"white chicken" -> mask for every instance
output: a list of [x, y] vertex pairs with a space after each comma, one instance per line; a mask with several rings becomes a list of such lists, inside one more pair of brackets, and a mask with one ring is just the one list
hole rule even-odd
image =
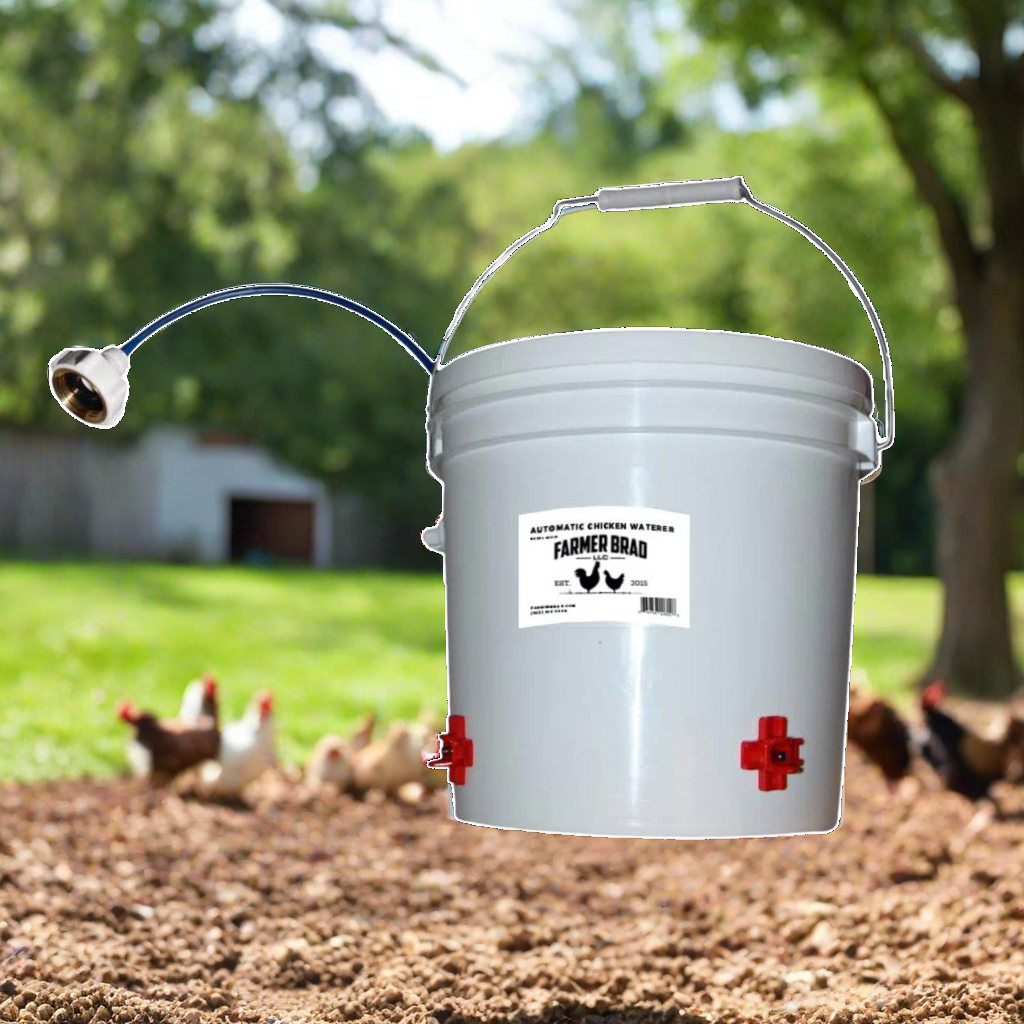
[[179, 721], [189, 724], [195, 724], [200, 718], [207, 717], [218, 722], [218, 710], [217, 681], [212, 675], [206, 674], [200, 678], [193, 681], [186, 687], [182, 699], [178, 716]]
[[245, 788], [276, 763], [276, 732], [272, 693], [265, 691], [253, 700], [242, 719], [223, 726], [218, 760], [203, 765], [200, 770], [200, 787], [206, 794], [224, 798], [238, 798]]

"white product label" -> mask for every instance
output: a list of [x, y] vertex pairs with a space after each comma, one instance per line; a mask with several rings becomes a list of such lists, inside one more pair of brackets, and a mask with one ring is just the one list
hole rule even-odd
[[690, 517], [686, 514], [655, 509], [624, 506], [593, 506], [549, 510], [519, 515], [519, 628], [561, 623], [584, 622], [615, 622], [688, 627], [690, 623]]

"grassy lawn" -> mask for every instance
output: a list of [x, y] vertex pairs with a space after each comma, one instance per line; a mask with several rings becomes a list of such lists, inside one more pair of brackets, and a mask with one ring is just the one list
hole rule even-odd
[[278, 697], [282, 756], [300, 760], [322, 734], [349, 726], [373, 707], [384, 717], [415, 716], [424, 704], [443, 712], [446, 703], [443, 590], [439, 577], [157, 566], [30, 564], [14, 562], [0, 566], [0, 606], [5, 611], [0, 641], [0, 777], [29, 778], [115, 770], [122, 767], [127, 730], [114, 718], [115, 705], [126, 696], [161, 713], [174, 713], [186, 682], [207, 670], [220, 680], [224, 713], [236, 717], [254, 692], [269, 685]]
[[[279, 698], [283, 756], [299, 760], [323, 732], [346, 729], [372, 707], [383, 717], [413, 716], [425, 705], [441, 713], [445, 705], [443, 593], [440, 577], [369, 573], [336, 574], [193, 567], [13, 563], [0, 567], [0, 607], [4, 608], [0, 645], [0, 777], [32, 778], [117, 770], [122, 764], [125, 733], [112, 712], [123, 696], [163, 713], [173, 713], [185, 682], [208, 670], [220, 679], [226, 713], [236, 715], [254, 691], [270, 685]], [[875, 687], [897, 695], [927, 656], [939, 618], [938, 588], [933, 580], [862, 577], [858, 583], [854, 662], [868, 670]], [[1014, 580], [1016, 609], [1024, 607], [1024, 577]]]

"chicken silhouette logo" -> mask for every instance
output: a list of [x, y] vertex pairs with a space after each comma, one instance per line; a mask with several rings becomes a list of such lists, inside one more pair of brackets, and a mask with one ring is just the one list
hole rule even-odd
[[604, 572], [604, 577], [607, 585], [611, 591], [615, 592], [619, 590], [623, 583], [625, 578], [625, 573], [620, 574], [618, 577], [612, 577], [606, 569]]
[[[588, 593], [592, 592], [599, 584], [601, 576], [601, 569], [600, 562], [596, 561], [591, 572], [587, 573], [582, 569], [576, 569], [575, 574], [582, 588]], [[625, 572], [616, 577], [611, 576], [606, 569], [603, 574], [608, 588], [613, 592], [617, 592], [623, 585], [625, 578]]]
[[595, 561], [594, 568], [589, 574], [585, 573], [583, 569], [576, 569], [575, 574], [584, 590], [589, 593], [597, 586], [600, 580], [600, 562]]

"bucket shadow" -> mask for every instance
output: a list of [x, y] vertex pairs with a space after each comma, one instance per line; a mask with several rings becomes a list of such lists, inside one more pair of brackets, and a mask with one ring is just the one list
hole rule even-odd
[[561, 1002], [537, 1013], [517, 1012], [510, 1015], [465, 1013], [450, 1007], [435, 1009], [430, 1014], [442, 1024], [560, 1024], [577, 1021], [589, 1024], [717, 1024], [718, 1019], [676, 1010], [663, 1010], [641, 1007], [625, 1007], [599, 1011], [582, 1003]]

